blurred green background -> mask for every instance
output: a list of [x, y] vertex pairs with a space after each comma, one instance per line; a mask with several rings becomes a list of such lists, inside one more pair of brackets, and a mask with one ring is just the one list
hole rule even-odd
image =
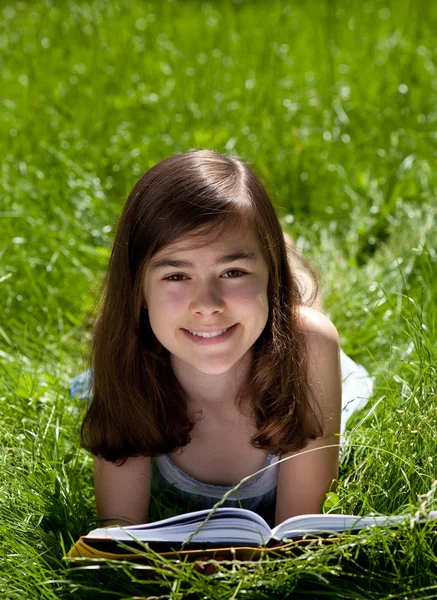
[[[6, 350], [17, 343], [23, 351], [23, 325], [28, 333], [25, 354], [44, 337], [46, 351], [52, 351], [51, 338], [64, 338], [74, 327], [83, 324], [107, 260], [116, 221], [129, 189], [150, 166], [172, 153], [204, 147], [237, 154], [250, 162], [264, 181], [288, 230], [296, 238], [322, 228], [336, 236], [349, 266], [364, 266], [382, 244], [389, 243], [395, 220], [410, 222], [409, 212], [420, 211], [434, 196], [436, 173], [436, 10], [431, 2], [335, 2], [316, 0], [307, 2], [175, 1], [153, 2], [18, 2], [3, 6], [0, 38], [1, 60], [1, 257], [1, 326]], [[417, 233], [402, 240], [413, 249]]]

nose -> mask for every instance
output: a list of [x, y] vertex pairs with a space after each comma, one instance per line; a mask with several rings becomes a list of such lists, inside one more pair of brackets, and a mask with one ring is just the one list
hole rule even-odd
[[190, 306], [191, 314], [202, 314], [209, 315], [223, 312], [225, 306], [224, 299], [217, 286], [210, 282], [205, 281], [201, 281], [196, 284], [191, 301]]

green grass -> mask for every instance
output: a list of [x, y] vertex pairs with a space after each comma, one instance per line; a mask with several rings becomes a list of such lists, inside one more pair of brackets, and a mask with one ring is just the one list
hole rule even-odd
[[126, 194], [144, 171], [169, 154], [202, 147], [238, 154], [252, 164], [271, 193], [284, 224], [306, 256], [312, 258], [323, 277], [324, 307], [339, 331], [344, 350], [376, 377], [375, 393], [368, 407], [353, 419], [344, 456], [334, 512], [403, 513], [435, 509], [437, 407], [436, 396], [436, 285], [437, 93], [437, 9], [427, 0], [269, 2], [240, 0], [193, 1], [39, 0], [3, 3], [0, 9], [1, 88], [0, 135], [0, 408], [0, 595], [4, 599], [57, 598], [310, 598], [434, 598], [437, 594], [435, 535], [406, 525], [395, 532], [373, 531], [328, 546], [307, 548], [301, 555], [269, 556], [257, 563], [218, 564], [216, 574], [206, 577], [189, 565], [168, 565], [162, 558], [149, 556], [154, 570], [116, 563], [69, 569], [61, 560], [64, 549], [95, 525], [91, 458], [78, 448], [78, 431], [84, 407], [82, 401], [68, 399], [68, 379], [83, 368], [98, 289], [107, 263], [115, 226]]

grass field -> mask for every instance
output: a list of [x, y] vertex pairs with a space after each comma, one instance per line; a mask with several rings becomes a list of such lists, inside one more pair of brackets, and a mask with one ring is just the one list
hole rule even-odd
[[343, 349], [375, 377], [375, 392], [367, 408], [351, 424], [333, 512], [423, 514], [436, 507], [437, 371], [436, 361], [437, 249], [435, 230], [437, 207], [437, 6], [426, 0], [307, 1], [185, 0], [142, 2], [138, 0], [38, 0], [1, 2], [0, 223], [0, 597], [5, 599], [114, 598], [261, 598], [423, 599], [437, 597], [435, 534], [408, 524], [393, 532], [373, 530], [328, 546], [312, 547], [298, 556], [270, 556], [257, 563], [220, 564], [209, 578], [187, 565], [170, 565], [151, 555], [154, 571], [115, 563], [93, 565], [92, 569], [70, 569], [61, 560], [65, 548], [95, 525], [91, 458], [78, 447], [78, 431], [84, 408], [83, 401], [68, 399], [68, 380], [84, 367], [97, 294], [109, 256], [114, 230], [126, 194], [144, 171], [167, 155], [193, 148], [208, 148], [239, 155], [253, 165], [271, 194], [286, 229], [322, 275], [325, 309], [339, 331]]

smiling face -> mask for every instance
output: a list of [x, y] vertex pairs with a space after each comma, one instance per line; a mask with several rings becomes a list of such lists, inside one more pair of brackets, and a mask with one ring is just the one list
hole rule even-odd
[[193, 236], [188, 236], [166, 246], [153, 256], [146, 269], [143, 282], [143, 291], [152, 330], [159, 342], [170, 352], [172, 361], [187, 365], [204, 374], [217, 375], [225, 373], [238, 363], [249, 351], [262, 332], [267, 322], [269, 310], [267, 293], [269, 276], [268, 268], [255, 235], [245, 230], [232, 228], [227, 230], [216, 240], [208, 243]]

